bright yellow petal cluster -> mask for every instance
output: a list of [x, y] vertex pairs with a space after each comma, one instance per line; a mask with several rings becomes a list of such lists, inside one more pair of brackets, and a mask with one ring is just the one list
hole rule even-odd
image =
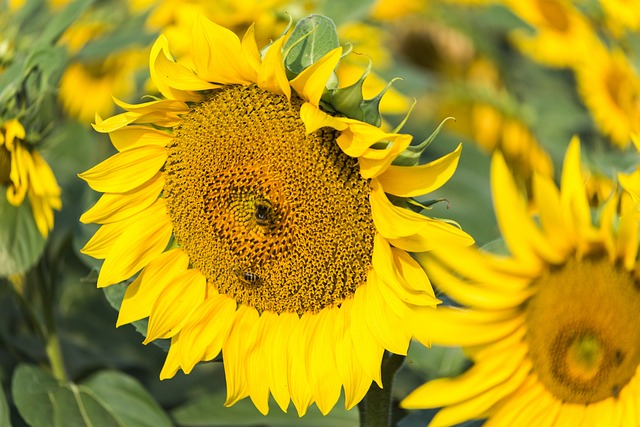
[[[37, 151], [29, 148], [25, 143], [25, 129], [17, 119], [7, 121], [0, 126], [0, 156], [6, 156], [10, 162], [1, 166], [9, 168], [6, 181], [0, 183], [7, 185], [6, 196], [8, 202], [14, 206], [20, 206], [28, 195], [36, 224], [41, 234], [46, 238], [53, 227], [54, 221], [53, 210], [61, 209], [60, 189], [51, 168]], [[0, 171], [3, 177], [6, 171]]]
[[[453, 245], [470, 245], [473, 239], [456, 227], [392, 204], [387, 195], [410, 197], [436, 190], [450, 178], [457, 165], [461, 148], [431, 163], [417, 167], [392, 166], [392, 161], [411, 144], [411, 136], [386, 132], [374, 126], [348, 118], [329, 115], [320, 108], [320, 99], [327, 83], [339, 63], [342, 49], [336, 47], [289, 82], [283, 65], [282, 48], [286, 38], [275, 40], [262, 56], [256, 45], [252, 26], [241, 40], [232, 32], [200, 16], [196, 22], [191, 42], [193, 70], [175, 61], [169, 52], [167, 39], [162, 35], [153, 47], [150, 62], [151, 78], [164, 98], [138, 105], [118, 103], [126, 112], [104, 120], [98, 119], [94, 127], [101, 132], [108, 132], [119, 153], [80, 175], [94, 190], [105, 193], [80, 220], [102, 224], [81, 252], [104, 261], [98, 280], [98, 287], [108, 286], [141, 273], [127, 289], [120, 311], [118, 325], [150, 317], [146, 342], [162, 338], [171, 339], [171, 347], [160, 378], [170, 378], [180, 369], [189, 373], [197, 363], [223, 355], [227, 386], [227, 406], [249, 396], [261, 413], [268, 412], [269, 393], [285, 412], [291, 400], [301, 416], [314, 401], [324, 414], [332, 409], [343, 388], [348, 409], [361, 401], [373, 381], [381, 385], [380, 366], [384, 350], [405, 355], [413, 332], [410, 321], [417, 306], [434, 307], [437, 303], [427, 276], [407, 251], [429, 251], [444, 242]], [[180, 126], [182, 116], [212, 92], [226, 85], [253, 85], [289, 100], [295, 96], [304, 100], [299, 113], [308, 134], [326, 126], [340, 132], [335, 141], [344, 153], [357, 159], [361, 176], [370, 180], [371, 214], [375, 229], [371, 271], [352, 297], [316, 312], [261, 312], [222, 293], [196, 268], [192, 267], [187, 251], [175, 245], [168, 246], [174, 229], [162, 191], [165, 181], [164, 167], [173, 137], [171, 132], [158, 129]]]

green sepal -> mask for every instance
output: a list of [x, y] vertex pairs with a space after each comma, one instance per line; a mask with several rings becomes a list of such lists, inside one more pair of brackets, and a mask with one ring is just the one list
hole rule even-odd
[[386, 92], [398, 78], [391, 80], [379, 94], [370, 99], [364, 99], [363, 94], [363, 85], [365, 80], [371, 71], [372, 64], [369, 60], [369, 64], [359, 79], [352, 85], [342, 88], [327, 89], [323, 95], [322, 101], [326, 104], [328, 108], [347, 117], [365, 122], [377, 127], [381, 126], [381, 116], [379, 110], [380, 101]]
[[316, 62], [332, 50], [340, 46], [336, 27], [333, 21], [328, 17], [321, 15], [311, 15], [297, 22], [291, 35], [285, 44], [283, 57], [286, 70], [289, 80], [293, 79], [305, 69]]
[[452, 117], [446, 117], [439, 125], [429, 137], [419, 144], [417, 145], [410, 146], [397, 157], [392, 163], [393, 165], [402, 166], [413, 166], [418, 165], [423, 152], [427, 149], [439, 133], [446, 122], [450, 120], [456, 120]]

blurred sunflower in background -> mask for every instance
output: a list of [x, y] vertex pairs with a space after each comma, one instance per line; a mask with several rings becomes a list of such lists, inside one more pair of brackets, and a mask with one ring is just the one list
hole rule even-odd
[[6, 188], [6, 199], [12, 206], [19, 206], [28, 198], [36, 225], [43, 237], [47, 237], [54, 224], [53, 210], [61, 210], [61, 192], [54, 175], [50, 167], [38, 151], [29, 145], [26, 141], [25, 129], [17, 119], [12, 119], [0, 124], [0, 184]]
[[333, 74], [343, 55], [336, 34], [325, 39], [323, 48], [306, 40], [316, 32], [331, 31], [332, 24], [315, 15], [299, 23], [290, 36], [279, 37], [260, 53], [251, 25], [241, 40], [233, 33], [201, 16], [195, 22], [191, 43], [192, 70], [174, 60], [164, 35], [155, 42], [150, 58], [150, 74], [163, 98], [137, 105], [117, 102], [126, 112], [97, 122], [94, 129], [108, 134], [119, 153], [80, 175], [94, 190], [105, 193], [80, 219], [102, 225], [81, 252], [104, 261], [98, 277], [99, 288], [126, 280], [142, 270], [126, 290], [117, 325], [149, 317], [146, 342], [169, 337], [172, 343], [160, 378], [171, 378], [180, 368], [188, 374], [198, 362], [212, 360], [222, 352], [227, 384], [227, 406], [249, 396], [261, 413], [268, 413], [269, 393], [285, 412], [292, 400], [301, 416], [314, 401], [324, 415], [332, 409], [344, 387], [347, 409], [359, 403], [374, 381], [381, 386], [380, 368], [384, 350], [405, 355], [414, 329], [410, 321], [416, 308], [437, 305], [427, 276], [408, 252], [426, 252], [441, 244], [470, 245], [474, 240], [451, 223], [423, 216], [412, 198], [438, 189], [453, 175], [461, 148], [425, 165], [396, 166], [411, 144], [411, 135], [382, 131], [376, 101], [365, 101], [359, 87], [339, 87]]
[[[637, 407], [640, 379], [640, 335], [638, 277], [638, 222], [634, 214], [635, 207], [628, 193], [618, 191], [598, 207], [594, 223], [581, 176], [580, 143], [575, 138], [569, 146], [564, 163], [560, 189], [547, 177], [536, 174], [533, 181], [533, 198], [539, 209], [536, 219], [529, 215], [527, 205], [501, 155], [493, 155], [491, 178], [495, 208], [502, 234], [510, 255], [497, 255], [474, 248], [443, 248], [418, 257], [437, 287], [463, 306], [443, 308], [432, 312], [421, 310], [416, 318], [427, 327], [416, 337], [425, 344], [460, 345], [473, 361], [473, 366], [457, 378], [444, 378], [429, 382], [412, 392], [401, 404], [406, 408], [445, 408], [437, 413], [431, 424], [435, 426], [453, 425], [470, 419], [487, 418], [486, 426], [535, 425], [636, 425], [639, 421]], [[441, 326], [435, 330], [427, 326], [435, 323]]]

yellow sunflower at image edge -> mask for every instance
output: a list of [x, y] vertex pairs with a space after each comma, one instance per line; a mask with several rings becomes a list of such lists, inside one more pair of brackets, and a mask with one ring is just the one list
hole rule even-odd
[[[506, 257], [470, 248], [436, 250], [418, 258], [437, 287], [466, 308], [442, 308], [436, 311], [418, 310], [415, 320], [425, 325], [424, 330], [416, 335], [419, 341], [448, 346], [462, 346], [473, 361], [473, 367], [458, 377], [430, 381], [413, 392], [400, 403], [406, 409], [443, 407], [431, 422], [431, 426], [450, 426], [472, 419], [487, 418], [486, 426], [536, 425], [543, 426], [606, 425], [613, 426], [639, 425], [640, 421], [638, 406], [640, 395], [640, 287], [638, 283], [638, 223], [632, 198], [627, 192], [617, 192], [598, 207], [598, 222], [594, 226], [584, 185], [578, 140], [574, 139], [569, 146], [564, 163], [560, 190], [550, 178], [535, 174], [533, 184], [533, 199], [539, 210], [537, 218], [532, 218], [501, 155], [494, 155], [491, 173], [495, 210], [504, 240], [511, 255]], [[436, 322], [440, 328], [427, 328]]]
[[25, 141], [25, 129], [17, 119], [11, 119], [0, 125], [0, 184], [7, 187], [6, 198], [9, 203], [14, 206], [20, 206], [28, 196], [36, 226], [43, 237], [47, 237], [54, 224], [54, 217], [53, 210], [61, 210], [60, 190], [52, 170], [38, 151], [29, 148]]
[[437, 303], [425, 272], [407, 252], [429, 251], [441, 243], [468, 245], [474, 241], [457, 227], [392, 204], [387, 196], [412, 197], [433, 191], [447, 181], [457, 166], [461, 148], [428, 164], [409, 168], [390, 164], [411, 143], [411, 136], [389, 132], [357, 120], [329, 115], [318, 106], [323, 90], [340, 59], [341, 48], [334, 49], [289, 81], [285, 73], [282, 51], [286, 36], [274, 41], [261, 58], [251, 26], [243, 38], [201, 16], [195, 24], [192, 42], [193, 71], [172, 60], [166, 39], [161, 35], [152, 49], [149, 72], [163, 99], [134, 105], [117, 102], [126, 112], [104, 120], [98, 119], [94, 129], [108, 133], [118, 153], [79, 176], [103, 196], [80, 219], [102, 225], [81, 251], [104, 261], [97, 283], [102, 288], [139, 274], [126, 290], [117, 325], [149, 317], [146, 342], [171, 338], [171, 346], [160, 378], [171, 378], [180, 368], [188, 374], [198, 362], [212, 360], [222, 352], [227, 385], [227, 406], [249, 396], [259, 410], [267, 414], [269, 394], [285, 412], [291, 400], [301, 416], [314, 401], [324, 415], [330, 411], [344, 388], [346, 407], [351, 408], [360, 401], [374, 381], [381, 385], [380, 366], [384, 350], [405, 355], [413, 331], [409, 321], [416, 307], [434, 307]]

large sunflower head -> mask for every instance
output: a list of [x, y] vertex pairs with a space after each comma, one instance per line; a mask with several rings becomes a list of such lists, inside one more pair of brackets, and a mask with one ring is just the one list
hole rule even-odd
[[538, 217], [531, 218], [502, 157], [496, 154], [492, 166], [492, 187], [497, 216], [510, 256], [499, 256], [473, 248], [436, 251], [423, 257], [427, 272], [439, 287], [464, 307], [427, 311], [421, 309], [417, 319], [423, 322], [438, 322], [439, 328], [423, 330], [418, 339], [444, 345], [457, 345], [465, 348], [475, 364], [459, 378], [432, 380], [415, 391], [401, 403], [407, 408], [445, 408], [436, 415], [432, 425], [451, 425], [474, 418], [487, 418], [489, 426], [534, 425], [637, 425], [640, 420], [637, 409], [640, 381], [640, 294], [638, 282], [638, 223], [631, 197], [626, 193], [616, 193], [599, 207], [593, 221], [581, 172], [579, 142], [573, 140], [566, 154], [560, 189], [548, 178], [535, 174], [533, 188]]
[[20, 206], [28, 196], [36, 226], [43, 237], [47, 237], [49, 232], [53, 227], [54, 219], [53, 210], [61, 209], [60, 189], [51, 168], [37, 150], [29, 145], [26, 141], [25, 129], [17, 119], [12, 119], [0, 124], [0, 186], [6, 187], [6, 199], [12, 206]]
[[[320, 53], [314, 49], [326, 43], [304, 41], [321, 33], [316, 24], [297, 26], [290, 39], [281, 37], [259, 52], [252, 26], [241, 40], [232, 32], [200, 16], [192, 35], [192, 70], [173, 60], [165, 37], [160, 37], [152, 49], [149, 72], [163, 98], [137, 105], [118, 103], [126, 112], [96, 123], [96, 130], [109, 133], [118, 153], [81, 175], [102, 197], [80, 220], [103, 224], [82, 251], [104, 261], [97, 281], [100, 288], [137, 276], [126, 290], [117, 325], [149, 317], [146, 342], [169, 337], [172, 343], [160, 377], [171, 378], [180, 368], [188, 374], [197, 363], [223, 355], [229, 405], [249, 395], [260, 411], [267, 413], [269, 393], [284, 411], [292, 400], [301, 415], [314, 401], [324, 414], [333, 407], [344, 387], [347, 408], [358, 403], [374, 381], [380, 383], [380, 363], [384, 350], [405, 355], [412, 333], [411, 312], [417, 307], [437, 304], [426, 274], [407, 252], [425, 252], [444, 242], [470, 245], [472, 239], [453, 225], [424, 216], [406, 207], [411, 198], [434, 190], [446, 182], [456, 167], [460, 149], [426, 165], [400, 166], [392, 164], [410, 145], [411, 136], [379, 129], [375, 101], [364, 100], [351, 88], [336, 89], [334, 73], [343, 52], [339, 44]], [[298, 27], [312, 30], [294, 40]]]

